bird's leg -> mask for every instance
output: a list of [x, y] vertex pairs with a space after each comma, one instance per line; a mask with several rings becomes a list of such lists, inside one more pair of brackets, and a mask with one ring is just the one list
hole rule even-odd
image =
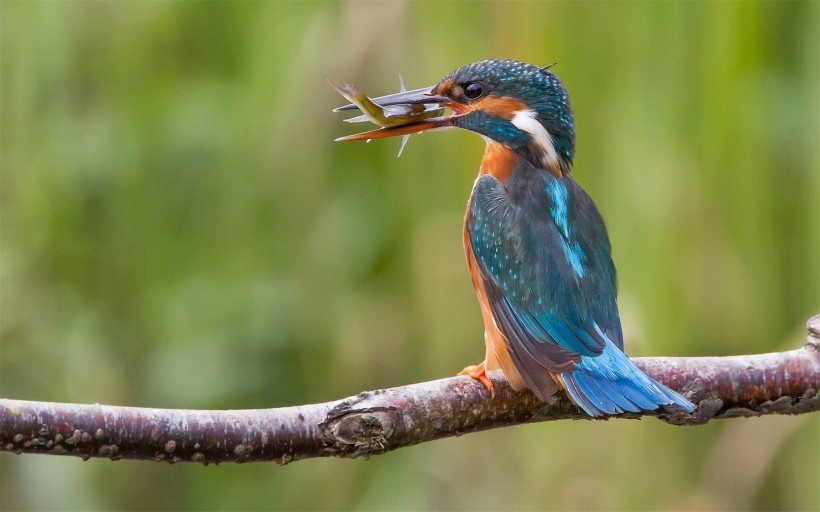
[[494, 386], [486, 374], [486, 360], [477, 365], [469, 366], [462, 370], [458, 375], [466, 375], [481, 382], [489, 392], [491, 394], [491, 398], [495, 398]]

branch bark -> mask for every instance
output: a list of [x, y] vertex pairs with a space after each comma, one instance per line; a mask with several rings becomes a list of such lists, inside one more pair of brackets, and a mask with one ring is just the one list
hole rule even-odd
[[[274, 409], [226, 411], [174, 410], [40, 402], [0, 399], [0, 451], [91, 457], [201, 463], [273, 461], [284, 464], [301, 459], [326, 456], [365, 457], [432, 440], [478, 431], [531, 422], [565, 419], [591, 419], [562, 396], [553, 404], [541, 402], [529, 392], [514, 392], [501, 375], [491, 375], [497, 395], [491, 400], [483, 385], [467, 377], [456, 377], [364, 393], [335, 402]], [[746, 356], [690, 358], [635, 358], [636, 365], [652, 377], [690, 398], [699, 407], [692, 415], [673, 409], [617, 416], [626, 419], [650, 415], [674, 425], [700, 425], [712, 419], [759, 416], [766, 414], [797, 414], [820, 411], [820, 314], [808, 320], [809, 341], [801, 350]]]

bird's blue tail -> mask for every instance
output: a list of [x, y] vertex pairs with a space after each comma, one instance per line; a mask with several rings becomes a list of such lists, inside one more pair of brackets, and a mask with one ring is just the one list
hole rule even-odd
[[569, 394], [578, 406], [591, 416], [597, 416], [627, 412], [639, 412], [643, 410], [654, 410], [663, 405], [674, 405], [688, 412], [693, 412], [695, 408], [693, 404], [681, 395], [649, 377], [636, 367], [621, 350], [607, 339], [604, 351], [596, 356], [581, 356], [581, 361], [572, 373], [564, 373], [560, 376]]

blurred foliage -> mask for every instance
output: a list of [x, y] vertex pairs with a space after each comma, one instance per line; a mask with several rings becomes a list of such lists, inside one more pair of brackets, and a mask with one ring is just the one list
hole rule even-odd
[[[23, 399], [184, 408], [258, 408], [331, 400], [361, 391], [448, 376], [483, 357], [482, 323], [460, 247], [463, 208], [484, 147], [479, 137], [456, 132], [413, 137], [401, 159], [395, 159], [399, 141], [335, 144], [333, 138], [351, 132], [330, 109], [341, 102], [324, 80], [351, 80], [373, 96], [397, 91], [399, 71], [410, 88], [431, 85], [453, 68], [483, 58], [508, 57], [556, 67], [571, 92], [579, 131], [575, 176], [596, 200], [608, 222], [621, 282], [621, 304], [628, 349], [632, 355], [719, 355], [792, 349], [802, 345], [805, 320], [820, 307], [818, 2], [631, 3], [425, 2], [1, 2], [1, 294], [2, 396]], [[819, 509], [817, 414], [806, 417], [729, 420], [686, 430], [651, 421], [580, 422], [532, 425], [431, 443], [364, 461], [312, 460], [281, 468], [271, 464], [211, 467], [2, 455], [1, 509], [648, 509]]]

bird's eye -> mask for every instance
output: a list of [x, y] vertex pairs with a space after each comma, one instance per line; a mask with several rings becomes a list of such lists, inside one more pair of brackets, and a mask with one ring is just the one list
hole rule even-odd
[[479, 98], [484, 92], [482, 84], [475, 82], [467, 84], [464, 88], [464, 94], [466, 98], [471, 100]]

